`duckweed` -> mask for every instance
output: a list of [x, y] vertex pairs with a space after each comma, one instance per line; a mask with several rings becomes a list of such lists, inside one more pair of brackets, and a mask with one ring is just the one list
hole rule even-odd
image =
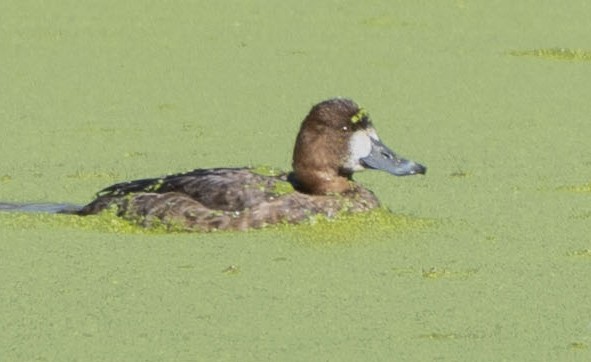
[[360, 25], [371, 27], [382, 28], [402, 27], [409, 26], [416, 24], [412, 22], [406, 20], [402, 20], [396, 17], [388, 15], [381, 15], [383, 16], [378, 16], [366, 18], [360, 21]]
[[235, 275], [241, 272], [239, 266], [233, 264], [231, 265], [230, 265], [221, 272], [228, 275]]
[[275, 183], [273, 189], [273, 193], [278, 196], [293, 193], [295, 190], [290, 182], [280, 181]]
[[363, 108], [360, 108], [358, 112], [354, 115], [351, 118], [351, 123], [355, 124], [359, 122], [365, 118], [369, 117], [369, 115], [367, 111]]
[[351, 213], [342, 213], [331, 219], [321, 215], [312, 216], [307, 223], [296, 225], [277, 225], [269, 229], [288, 228], [298, 241], [320, 245], [348, 244], [354, 241], [363, 240], [367, 242], [374, 242], [389, 239], [396, 235], [402, 235], [406, 232], [420, 230], [434, 226], [436, 222], [432, 220], [393, 213], [385, 208], [379, 208], [367, 212]]
[[147, 154], [144, 152], [133, 151], [131, 152], [125, 152], [123, 155], [124, 157], [129, 158], [146, 157], [147, 157]]
[[114, 233], [141, 234], [147, 234], [151, 233], [156, 234], [166, 233], [178, 231], [168, 225], [156, 224], [149, 228], [142, 227], [135, 223], [127, 220], [118, 216], [114, 207], [96, 215], [82, 217], [75, 215], [40, 213], [9, 213], [3, 214], [1, 220], [6, 226], [14, 228], [28, 229], [42, 227], [64, 227]]
[[[371, 211], [352, 214], [343, 212], [333, 218], [329, 218], [322, 215], [314, 215], [306, 222], [298, 224], [286, 224], [270, 225], [258, 232], [285, 232], [286, 236], [293, 235], [296, 239], [322, 244], [347, 243], [353, 240], [357, 240], [362, 235], [368, 235], [371, 239], [365, 239], [370, 242], [392, 237], [405, 231], [423, 229], [434, 225], [435, 221], [398, 214], [395, 214], [384, 208], [379, 208]], [[141, 234], [183, 233], [188, 232], [184, 226], [170, 221], [163, 221], [157, 218], [151, 218], [148, 223], [149, 227], [140, 226], [147, 220], [141, 219], [128, 220], [117, 215], [116, 207], [112, 207], [98, 214], [82, 217], [75, 215], [40, 213], [3, 213], [0, 223], [12, 228], [64, 227], [112, 233]], [[229, 230], [223, 232], [241, 232]]]
[[73, 173], [66, 175], [67, 178], [71, 178], [83, 180], [96, 179], [103, 179], [114, 180], [120, 177], [119, 175], [113, 172], [86, 171], [82, 170], [78, 170]]
[[423, 334], [418, 336], [418, 338], [425, 339], [442, 341], [446, 340], [463, 339], [479, 339], [484, 337], [480, 334], [474, 333], [469, 333], [461, 334], [455, 333], [451, 333], [431, 332], [433, 333]]
[[454, 271], [443, 268], [436, 267], [432, 267], [428, 269], [423, 269], [422, 273], [422, 277], [426, 279], [434, 280], [444, 278], [462, 279], [463, 280], [468, 278], [477, 273], [478, 269], [471, 269]]
[[148, 192], [155, 192], [159, 190], [162, 186], [164, 183], [164, 179], [161, 178], [161, 179], [156, 180], [154, 183], [145, 188], [145, 191]]
[[455, 339], [459, 336], [453, 333], [447, 333], [431, 332], [433, 333], [423, 334], [418, 336], [418, 338], [434, 340], [446, 340]]
[[569, 348], [572, 349], [574, 349], [585, 350], [589, 348], [589, 345], [583, 342], [573, 342], [569, 344]]
[[556, 48], [547, 48], [545, 49], [521, 50], [510, 51], [509, 54], [513, 56], [527, 56], [536, 57], [544, 59], [556, 60], [575, 61], [591, 61], [591, 51], [587, 51], [580, 49]]
[[587, 193], [591, 192], [591, 182], [589, 183], [580, 185], [568, 186], [559, 187], [558, 190], [563, 191], [575, 192], [582, 193]]
[[568, 253], [569, 256], [588, 257], [591, 257], [591, 249], [583, 249], [574, 251]]
[[[251, 168], [252, 173], [264, 176], [277, 176], [288, 173], [286, 171], [276, 168], [269, 166], [258, 166], [252, 169]], [[295, 191], [291, 183], [284, 181], [278, 181], [274, 183], [272, 192], [277, 196], [289, 194]], [[260, 185], [261, 191], [265, 191], [266, 187], [265, 185]]]
[[264, 176], [278, 176], [285, 173], [283, 170], [269, 166], [258, 166], [256, 167], [251, 169], [251, 173], [252, 172], [256, 174]]
[[469, 172], [462, 170], [456, 170], [458, 171], [451, 172], [449, 175], [450, 177], [455, 178], [460, 178], [467, 177], [471, 175]]

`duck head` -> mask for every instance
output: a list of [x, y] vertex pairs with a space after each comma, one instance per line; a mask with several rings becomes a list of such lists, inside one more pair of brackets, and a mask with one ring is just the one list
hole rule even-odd
[[297, 188], [303, 192], [314, 194], [341, 193], [353, 188], [351, 181], [353, 172], [368, 169], [382, 170], [397, 176], [420, 174], [426, 174], [426, 167], [412, 161], [402, 158], [381, 142], [367, 112], [350, 99], [334, 98], [320, 103], [314, 106], [302, 123], [297, 137], [293, 155], [293, 175]]

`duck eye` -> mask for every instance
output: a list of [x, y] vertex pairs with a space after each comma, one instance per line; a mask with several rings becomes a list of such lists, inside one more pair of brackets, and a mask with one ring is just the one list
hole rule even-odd
[[347, 126], [343, 126], [342, 129], [342, 131], [347, 131], [348, 129], [348, 127]]

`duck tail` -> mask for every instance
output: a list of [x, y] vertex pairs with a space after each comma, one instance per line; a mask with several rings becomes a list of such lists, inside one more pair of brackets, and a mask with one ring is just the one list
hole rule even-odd
[[78, 214], [82, 208], [82, 206], [70, 204], [62, 203], [10, 203], [0, 202], [0, 212], [31, 212], [40, 213], [63, 214]]

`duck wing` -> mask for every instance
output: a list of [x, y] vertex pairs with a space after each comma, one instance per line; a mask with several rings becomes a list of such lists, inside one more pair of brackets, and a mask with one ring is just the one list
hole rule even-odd
[[254, 173], [248, 168], [216, 168], [212, 169], [197, 169], [187, 172], [170, 175], [159, 178], [140, 179], [116, 184], [97, 192], [97, 199], [111, 199], [123, 197], [130, 194], [147, 193], [156, 193], [161, 194], [173, 192], [187, 195], [210, 209], [214, 209], [226, 211], [240, 211], [270, 199], [276, 194], [273, 192], [275, 183], [287, 180], [287, 175], [267, 176]]

